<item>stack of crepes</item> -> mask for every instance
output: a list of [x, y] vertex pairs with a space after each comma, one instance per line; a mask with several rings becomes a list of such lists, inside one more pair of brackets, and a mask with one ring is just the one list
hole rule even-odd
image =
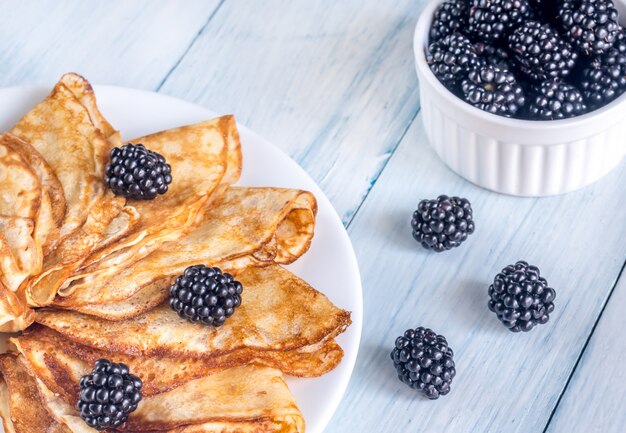
[[[350, 325], [350, 313], [336, 307], [322, 294], [283, 267], [307, 252], [314, 233], [316, 202], [313, 194], [296, 189], [232, 187], [239, 177], [243, 160], [234, 117], [227, 116], [130, 140], [163, 155], [171, 166], [173, 181], [167, 193], [150, 201], [132, 201], [113, 195], [102, 181], [110, 150], [122, 144], [120, 136], [99, 112], [90, 83], [76, 74], [66, 74], [45, 100], [25, 115], [11, 131], [0, 136], [0, 330], [21, 333], [10, 340], [10, 352], [0, 356], [0, 413], [6, 433], [67, 432], [95, 432], [78, 415], [79, 380], [102, 358], [125, 363], [143, 382], [143, 399], [124, 425], [114, 430], [128, 432], [226, 433], [245, 432], [304, 432], [304, 420], [282, 376], [316, 377], [335, 368], [344, 355], [335, 338]], [[215, 266], [234, 275], [243, 285], [242, 303], [221, 328], [183, 321], [168, 305], [169, 286], [188, 266], [200, 264]]]

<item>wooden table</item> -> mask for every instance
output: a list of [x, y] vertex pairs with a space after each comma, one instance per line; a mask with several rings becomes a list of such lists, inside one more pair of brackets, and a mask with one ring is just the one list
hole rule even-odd
[[[77, 71], [93, 82], [151, 90], [179, 97], [224, 113], [231, 112], [242, 122], [286, 151], [311, 174], [329, 196], [348, 229], [358, 256], [364, 285], [365, 321], [360, 355], [348, 390], [327, 432], [626, 432], [626, 271], [626, 166], [624, 162], [606, 178], [583, 190], [561, 196], [538, 199], [509, 197], [480, 189], [454, 174], [437, 158], [424, 136], [412, 50], [412, 32], [423, 3], [419, 0], [301, 1], [274, 0], [106, 1], [5, 1], [0, 6], [0, 86], [53, 82], [65, 71]], [[487, 288], [494, 275], [506, 265], [521, 258], [538, 265], [557, 292], [556, 309], [549, 323], [525, 335], [508, 332], [487, 309]], [[407, 328], [425, 325], [446, 336], [456, 353], [458, 372], [449, 395], [436, 401], [426, 401], [396, 379], [389, 356], [395, 338]], [[444, 193], [469, 197], [475, 210], [477, 232], [460, 249], [442, 254], [428, 253], [412, 240], [409, 222], [417, 201]]]

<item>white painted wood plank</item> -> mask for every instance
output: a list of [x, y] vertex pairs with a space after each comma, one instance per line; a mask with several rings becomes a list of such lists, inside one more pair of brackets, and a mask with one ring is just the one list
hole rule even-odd
[[0, 87], [37, 83], [52, 83], [65, 72], [74, 71], [84, 75], [93, 83], [117, 85], [155, 90], [180, 58], [219, 4], [221, 0], [190, 0], [183, 3], [173, 0], [107, 0], [85, 1], [80, 0], [42, 1], [25, 0], [21, 1], [5, 1], [0, 3], [0, 14], [2, 21], [0, 28]]
[[605, 309], [567, 389], [559, 405], [547, 430], [548, 433], [592, 432], [619, 433], [626, 431], [626, 339], [623, 334], [626, 327], [626, 316], [624, 312], [626, 305], [626, 273], [623, 272]]
[[[420, 116], [410, 129], [348, 230], [359, 257], [365, 296], [364, 326], [361, 350], [348, 392], [328, 429], [327, 433], [356, 432], [542, 432], [623, 262], [626, 251], [626, 189], [626, 161], [607, 177], [589, 188], [562, 196], [537, 199], [516, 198], [488, 192], [465, 181], [447, 169], [427, 144]], [[549, 323], [526, 334], [515, 334], [508, 331], [487, 308], [487, 289], [495, 274], [506, 265], [521, 259], [537, 264], [557, 293], [556, 309]], [[455, 353], [458, 372], [450, 394], [435, 401], [426, 400], [397, 380], [389, 355], [396, 337], [410, 327], [427, 326], [446, 336]], [[475, 213], [477, 232], [457, 250], [439, 254], [427, 252], [412, 239], [409, 221], [420, 198], [432, 198], [444, 193], [464, 196], [471, 200]], [[575, 396], [590, 403], [595, 396], [584, 394]], [[625, 308], [619, 302], [613, 308]], [[620, 327], [611, 335], [618, 336]]]
[[418, 110], [418, 91], [412, 51], [412, 36], [421, 2], [416, 0], [321, 1], [316, 2], [275, 0], [252, 2], [244, 0], [229, 0], [220, 8], [215, 17], [162, 88], [163, 92], [197, 102], [219, 112], [234, 112], [239, 120], [283, 149], [301, 164], [323, 188], [345, 222], [349, 221]]

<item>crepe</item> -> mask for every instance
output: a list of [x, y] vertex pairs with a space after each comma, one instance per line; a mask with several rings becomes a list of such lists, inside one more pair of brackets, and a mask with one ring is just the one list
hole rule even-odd
[[0, 332], [16, 332], [24, 329], [34, 322], [34, 313], [26, 304], [25, 300], [17, 295], [18, 294], [10, 290], [0, 283]]
[[[139, 292], [159, 280], [181, 274], [186, 267], [200, 263], [219, 266], [225, 270], [235, 270], [251, 264], [290, 263], [307, 251], [313, 238], [316, 209], [315, 197], [306, 191], [276, 188], [255, 188], [231, 187], [226, 192], [220, 203], [205, 214], [202, 223], [186, 236], [177, 241], [168, 243], [158, 250], [113, 275], [109, 278], [88, 278], [73, 281], [73, 295], [56, 298], [54, 305], [79, 311], [83, 311], [117, 320], [134, 316], [153, 304], [135, 300], [118, 308], [110, 306], [131, 299]], [[96, 312], [102, 308], [109, 310], [100, 314]], [[143, 304], [143, 309], [134, 307]], [[143, 298], [150, 302], [152, 298]]]
[[198, 325], [179, 318], [167, 303], [132, 319], [115, 322], [70, 311], [56, 310], [39, 310], [35, 319], [40, 323], [57, 331], [72, 340], [91, 347], [139, 356], [155, 356], [209, 358], [230, 353], [237, 356], [251, 350], [258, 351], [274, 350], [279, 351], [300, 349], [333, 339], [350, 324], [350, 313], [334, 306], [328, 298], [282, 267], [275, 265], [265, 267], [245, 269], [235, 276], [243, 285], [242, 303], [231, 317], [219, 328]]
[[143, 382], [142, 392], [144, 396], [152, 396], [169, 390], [195, 379], [212, 374], [233, 366], [253, 364], [264, 365], [280, 369], [283, 373], [303, 377], [317, 377], [335, 368], [341, 360], [343, 352], [336, 342], [330, 341], [315, 347], [309, 351], [284, 351], [250, 352], [248, 356], [236, 358], [230, 354], [210, 359], [194, 358], [138, 357], [113, 352], [94, 349], [71, 341], [51, 329], [35, 325], [24, 334], [11, 340], [23, 358], [30, 371], [35, 375], [54, 393], [60, 395], [71, 404], [75, 404], [79, 390], [78, 385], [80, 377], [89, 373], [95, 361], [99, 359], [106, 359], [127, 364], [134, 374], [141, 378]]
[[53, 235], [61, 224], [65, 215], [66, 206], [63, 192], [63, 188], [60, 182], [49, 165], [34, 147], [27, 142], [9, 133], [6, 132], [4, 144], [19, 154], [28, 165], [31, 170], [37, 175], [42, 189], [41, 194], [40, 207], [35, 222], [36, 240], [38, 245], [42, 248], [46, 245], [49, 237]]
[[2, 244], [2, 260], [0, 260], [0, 280], [9, 290], [16, 291], [25, 278], [35, 272], [39, 272], [42, 264], [42, 250], [36, 239], [35, 226], [41, 206], [42, 187], [39, 178], [26, 161], [14, 147], [20, 143], [17, 139], [9, 134], [0, 135], [0, 244]]
[[[294, 400], [280, 371], [262, 366], [250, 365], [227, 369], [188, 382], [167, 392], [143, 398], [135, 412], [131, 413], [127, 422], [115, 430], [120, 432], [223, 433], [229, 432], [236, 433], [252, 432], [261, 433], [304, 433], [304, 419]], [[78, 415], [73, 405], [48, 389], [43, 382], [38, 381], [37, 385], [49, 410], [56, 419], [68, 425], [74, 433], [96, 433]]]
[[237, 128], [233, 116], [224, 116], [212, 120], [164, 131], [132, 140], [135, 144], [140, 143], [164, 156], [172, 168], [173, 181], [167, 193], [149, 201], [130, 201], [126, 204], [138, 217], [130, 230], [121, 236], [113, 229], [101, 242], [98, 249], [83, 262], [82, 268], [73, 275], [54, 284], [60, 286], [60, 296], [69, 296], [79, 287], [72, 281], [104, 281], [131, 263], [149, 254], [165, 242], [177, 239], [195, 227], [208, 206], [219, 197], [225, 188], [239, 178], [241, 167], [241, 152]]
[[56, 421], [48, 412], [42, 404], [35, 380], [25, 370], [14, 355], [4, 353], [0, 358], [0, 415], [6, 433], [70, 433], [69, 429], [64, 425]]
[[[111, 147], [119, 141], [118, 135], [108, 130], [110, 126], [97, 110], [92, 88], [86, 80], [74, 73], [63, 76], [50, 95], [22, 118], [11, 132], [29, 143], [45, 160], [62, 186], [65, 205], [63, 220], [55, 233], [47, 233], [46, 242], [43, 248], [45, 255], [42, 272], [26, 281], [25, 293], [30, 304], [34, 306], [45, 305], [52, 301], [58, 287], [58, 281], [74, 271], [102, 238], [108, 225], [123, 207], [124, 199], [115, 196], [106, 190], [102, 178]], [[97, 125], [104, 128], [108, 136]]]
[[62, 186], [66, 209], [60, 228], [59, 237], [63, 238], [79, 228], [84, 222], [93, 205], [101, 199], [105, 192], [102, 176], [111, 144], [92, 120], [89, 111], [81, 101], [93, 98], [93, 92], [88, 82], [75, 74], [65, 74], [57, 84], [50, 95], [22, 118], [10, 132], [30, 143], [49, 165]]

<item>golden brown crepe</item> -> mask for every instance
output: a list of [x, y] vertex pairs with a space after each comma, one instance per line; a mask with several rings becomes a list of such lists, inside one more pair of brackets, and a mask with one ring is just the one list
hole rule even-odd
[[[154, 297], [144, 297], [149, 303], [132, 298], [139, 292], [154, 287], [153, 283], [182, 273], [186, 267], [200, 263], [219, 266], [224, 269], [235, 270], [252, 264], [289, 263], [307, 251], [313, 236], [316, 205], [314, 196], [306, 191], [276, 188], [257, 188], [231, 187], [226, 192], [220, 203], [211, 209], [204, 215], [202, 223], [182, 239], [169, 243], [146, 257], [117, 272], [109, 278], [88, 278], [73, 281], [73, 295], [56, 298], [54, 305], [118, 320], [136, 315], [154, 305]], [[118, 304], [126, 300], [132, 300], [124, 306]], [[99, 314], [102, 309], [109, 310]]]
[[235, 276], [243, 285], [242, 303], [231, 317], [219, 328], [200, 326], [179, 318], [167, 303], [129, 320], [113, 322], [92, 316], [61, 310], [39, 310], [35, 319], [40, 323], [55, 330], [78, 343], [103, 350], [108, 350], [136, 356], [158, 356], [208, 358], [234, 352], [299, 349], [333, 339], [350, 324], [350, 313], [336, 307], [322, 294], [282, 267], [274, 265], [265, 267], [245, 269]]
[[7, 132], [4, 136], [10, 138], [4, 143], [23, 158], [39, 179], [42, 189], [40, 208], [35, 223], [37, 244], [42, 248], [46, 245], [49, 237], [53, 235], [61, 224], [65, 215], [66, 205], [62, 186], [52, 169], [39, 152], [31, 145], [27, 142]]
[[35, 375], [53, 392], [60, 395], [71, 404], [75, 404], [79, 390], [78, 385], [80, 377], [89, 373], [97, 359], [106, 359], [127, 364], [135, 375], [139, 376], [143, 382], [142, 392], [144, 396], [155, 395], [167, 391], [187, 382], [234, 366], [253, 364], [264, 365], [280, 369], [285, 374], [303, 377], [314, 377], [322, 375], [335, 368], [341, 360], [343, 352], [334, 340], [314, 347], [310, 350], [282, 351], [250, 351], [242, 357], [229, 354], [208, 359], [204, 358], [139, 357], [95, 349], [73, 342], [51, 329], [37, 325], [32, 327], [24, 334], [11, 340], [23, 358], [30, 371]]
[[212, 120], [156, 133], [146, 137], [134, 139], [131, 143], [140, 143], [164, 156], [172, 168], [173, 181], [167, 193], [149, 201], [129, 201], [126, 206], [132, 209], [138, 216], [133, 227], [121, 236], [113, 230], [101, 242], [98, 249], [83, 262], [82, 268], [70, 277], [58, 283], [60, 296], [70, 296], [78, 287], [73, 281], [103, 282], [130, 264], [149, 254], [165, 242], [178, 239], [197, 225], [208, 206], [219, 197], [225, 188], [239, 178], [241, 167], [241, 152], [237, 128], [233, 116], [225, 116]]
[[[121, 432], [171, 432], [222, 433], [227, 432], [286, 433], [304, 433], [304, 419], [294, 400], [280, 371], [268, 367], [249, 365], [222, 370], [213, 374], [190, 381], [167, 392], [143, 398], [135, 412], [131, 413], [127, 422], [115, 430]], [[78, 415], [77, 411], [72, 404], [49, 390], [42, 381], [38, 381], [37, 386], [48, 409], [56, 419], [68, 425], [74, 433], [96, 433]]]
[[6, 288], [16, 291], [21, 283], [30, 275], [40, 271], [42, 262], [42, 252], [36, 236], [35, 226], [41, 207], [42, 187], [38, 176], [19, 152], [14, 149], [21, 142], [9, 134], [0, 135], [0, 243], [9, 249], [2, 251], [2, 258], [0, 262], [0, 280]]
[[26, 371], [18, 361], [15, 355], [3, 353], [0, 357], [0, 415], [6, 433], [70, 433], [69, 429], [64, 425], [56, 421], [48, 412], [42, 404], [35, 380]]
[[[104, 235], [107, 227], [123, 207], [124, 199], [115, 196], [105, 189], [103, 179], [104, 171], [111, 147], [119, 141], [117, 134], [108, 130], [109, 126], [97, 110], [93, 90], [87, 81], [74, 73], [63, 76], [50, 95], [22, 118], [11, 132], [29, 143], [45, 160], [62, 186], [65, 203], [65, 213], [62, 221], [55, 233], [48, 233], [43, 249], [45, 256], [42, 272], [26, 281], [24, 291], [30, 304], [34, 306], [45, 305], [53, 300], [61, 280], [73, 272], [93, 249]], [[110, 135], [106, 136], [96, 124], [104, 128]]]

